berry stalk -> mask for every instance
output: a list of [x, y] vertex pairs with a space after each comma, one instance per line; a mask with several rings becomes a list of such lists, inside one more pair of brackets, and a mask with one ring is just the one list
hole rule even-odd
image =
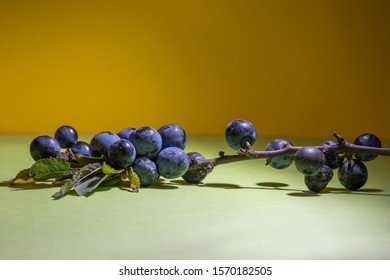
[[[211, 173], [214, 167], [219, 165], [248, 160], [265, 158], [268, 162], [274, 158], [290, 155], [295, 155], [296, 152], [302, 148], [302, 146], [286, 145], [282, 149], [270, 151], [255, 150], [249, 145], [245, 144], [246, 148], [239, 148], [236, 155], [227, 155], [222, 151], [219, 152], [219, 157], [209, 159], [194, 161], [190, 164], [189, 170], [201, 169], [203, 173]], [[354, 154], [362, 154], [382, 156], [390, 156], [390, 149], [357, 145], [350, 143], [342, 136], [335, 132], [332, 134], [336, 139], [338, 144], [335, 146], [313, 146], [320, 150], [325, 154], [343, 154], [347, 158], [351, 157]]]

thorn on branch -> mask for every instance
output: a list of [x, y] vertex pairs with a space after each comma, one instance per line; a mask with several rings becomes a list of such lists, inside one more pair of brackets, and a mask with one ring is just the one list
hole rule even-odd
[[214, 165], [210, 163], [209, 163], [201, 169], [199, 171], [200, 174], [203, 175], [210, 174], [212, 171], [214, 167]]
[[282, 149], [284, 149], [288, 147], [289, 146], [291, 145], [288, 143], [283, 143], [282, 145]]
[[209, 175], [212, 171], [214, 166], [210, 163], [206, 166], [206, 170]]
[[221, 152], [220, 150], [218, 154], [219, 156], [220, 157], [224, 157], [225, 156], [225, 152], [221, 150]]
[[190, 162], [190, 166], [200, 164], [200, 161], [194, 158], [192, 158]]
[[252, 154], [253, 150], [252, 149], [248, 149], [242, 148], [238, 150], [237, 153], [238, 155], [242, 156], [253, 157], [253, 152]]
[[340, 147], [341, 146], [344, 144], [345, 140], [345, 139], [344, 137], [340, 135], [335, 132], [332, 133], [332, 134], [336, 139]]

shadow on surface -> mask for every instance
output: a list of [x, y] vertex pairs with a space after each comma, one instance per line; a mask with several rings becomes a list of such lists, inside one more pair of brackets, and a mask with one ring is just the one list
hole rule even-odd
[[364, 188], [364, 187], [361, 189], [353, 191], [348, 190], [344, 188], [339, 188], [329, 187], [324, 190], [327, 190], [329, 192], [342, 192], [347, 193], [351, 192], [358, 193], [371, 193], [382, 192], [385, 190], [373, 188], [369, 189], [370, 188]]
[[[309, 190], [305, 190], [290, 188], [288, 184], [279, 182], [261, 182], [254, 184], [259, 187], [246, 187], [235, 184], [225, 183], [209, 183], [191, 184], [179, 179], [173, 180], [166, 180], [162, 178], [151, 186], [143, 187], [140, 190], [144, 189], [167, 190], [175, 190], [179, 188], [179, 186], [200, 187], [206, 187], [218, 189], [227, 189], [231, 190], [248, 189], [258, 190], [279, 191], [289, 192], [286, 194], [293, 197], [318, 197], [323, 195], [336, 194], [359, 195], [366, 195], [375, 196], [390, 197], [390, 194], [386, 193], [381, 193], [385, 190], [377, 188], [363, 188], [358, 190], [352, 191], [345, 188], [329, 187], [325, 188], [322, 192], [316, 193]], [[11, 186], [9, 181], [0, 181], [0, 187], [8, 187], [13, 191], [36, 190], [54, 188], [60, 188], [62, 184], [42, 183], [32, 183], [20, 184]], [[128, 183], [123, 181], [117, 186], [100, 186], [90, 193], [86, 194], [88, 198], [96, 192], [106, 192], [113, 188], [118, 188], [124, 191], [131, 192], [135, 192], [129, 188]], [[72, 190], [64, 196], [79, 196], [74, 190]]]
[[193, 184], [189, 183], [184, 180], [178, 179], [174, 179], [176, 180], [171, 180], [170, 182], [176, 185], [189, 186], [202, 186], [205, 184], [202, 182], [197, 184]]
[[165, 190], [174, 190], [179, 188], [174, 183], [167, 181], [163, 180], [165, 179], [160, 179], [152, 185], [151, 186], [141, 187], [141, 191], [143, 189], [148, 189]]
[[258, 182], [260, 183], [256, 183], [256, 185], [264, 187], [270, 187], [274, 188], [285, 187], [289, 186], [289, 185], [285, 183], [275, 182]]
[[321, 195], [318, 193], [316, 193], [308, 190], [306, 191], [302, 191], [290, 193], [288, 193], [289, 196], [300, 197], [316, 197]]
[[257, 188], [243, 187], [235, 184], [219, 183], [207, 183], [209, 184], [204, 184], [199, 187], [203, 187], [220, 188], [225, 189], [255, 189]]
[[244, 187], [236, 184], [224, 183], [206, 183], [202, 182], [198, 184], [194, 184], [188, 183], [184, 180], [172, 180], [171, 182], [175, 184], [178, 184], [183, 186], [204, 187], [216, 188], [225, 189], [258, 189], [260, 188], [252, 187]]
[[329, 187], [325, 188], [322, 192], [317, 193], [309, 190], [304, 190], [288, 188], [289, 186], [288, 184], [276, 182], [261, 182], [255, 184], [260, 186], [262, 190], [271, 190], [284, 191], [288, 191], [287, 195], [295, 197], [318, 197], [322, 195], [331, 194], [340, 194], [363, 195], [367, 195], [386, 196], [390, 196], [390, 194], [379, 194], [385, 191], [383, 189], [373, 188], [363, 188], [355, 191], [351, 191], [345, 188], [339, 188]]
[[295, 191], [298, 193], [302, 193], [302, 192], [304, 193], [298, 196], [311, 196], [307, 194], [307, 192], [312, 193], [312, 192], [307, 190], [303, 191], [298, 189], [287, 188], [287, 187], [291, 186], [285, 183], [277, 182], [260, 182], [255, 184], [258, 186], [260, 186], [260, 188], [258, 189], [264, 190], [268, 190], [291, 191]]
[[349, 190], [344, 188], [335, 188], [329, 187], [318, 193], [313, 192], [309, 190], [299, 191], [296, 190], [297, 192], [288, 193], [288, 195], [298, 197], [308, 197], [312, 196], [312, 197], [331, 194], [338, 194], [357, 195], [366, 195], [377, 196], [390, 197], [390, 194], [380, 194], [380, 192], [384, 192], [384, 190], [380, 189], [373, 188], [369, 188], [352, 191]]
[[[95, 193], [106, 192], [112, 189], [113, 188], [121, 188], [121, 186], [107, 186], [101, 185], [92, 191], [86, 194], [85, 197], [89, 197], [93, 195]], [[69, 195], [79, 196], [74, 190], [70, 192], [69, 191]]]

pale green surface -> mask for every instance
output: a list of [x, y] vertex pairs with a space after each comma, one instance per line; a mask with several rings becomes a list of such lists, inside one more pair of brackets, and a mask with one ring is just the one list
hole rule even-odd
[[[367, 164], [370, 174], [368, 183], [360, 192], [346, 193], [335, 177], [330, 183], [330, 191], [314, 196], [306, 190], [302, 177], [293, 165], [285, 170], [277, 170], [264, 166], [264, 160], [247, 161], [218, 167], [207, 177], [203, 186], [189, 186], [167, 181], [164, 185], [141, 189], [140, 193], [132, 193], [114, 188], [104, 188], [87, 198], [70, 195], [54, 202], [50, 197], [59, 188], [46, 188], [31, 190], [15, 190], [2, 185], [0, 191], [0, 259], [390, 259], [390, 176], [389, 172], [390, 158], [383, 157]], [[20, 169], [28, 167], [32, 164], [29, 154], [29, 144], [34, 136], [4, 136], [0, 137], [0, 180], [4, 181], [14, 176]], [[198, 151], [209, 157], [214, 157], [221, 148], [230, 153], [222, 137], [189, 137], [188, 151]], [[294, 143], [314, 145], [325, 139], [307, 141], [292, 139]], [[257, 143], [256, 148], [263, 149], [270, 138]]]

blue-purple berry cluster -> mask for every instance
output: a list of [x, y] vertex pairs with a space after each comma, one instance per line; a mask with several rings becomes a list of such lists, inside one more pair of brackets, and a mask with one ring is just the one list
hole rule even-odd
[[89, 144], [82, 141], [78, 141], [78, 133], [73, 127], [66, 125], [60, 127], [55, 131], [54, 136], [46, 135], [42, 135], [34, 138], [30, 145], [30, 153], [32, 157], [35, 161], [40, 159], [53, 157], [57, 157], [61, 151], [61, 149], [71, 149], [74, 154], [80, 154], [90, 156]]
[[[89, 144], [87, 143], [78, 141], [78, 134], [76, 130], [69, 126], [62, 126], [58, 128], [53, 137], [45, 135], [35, 138], [32, 142], [30, 148], [31, 154], [34, 160], [58, 156], [62, 149], [71, 149], [74, 154], [79, 154], [96, 158], [103, 158], [109, 165], [118, 170], [124, 169], [131, 166], [140, 179], [141, 186], [149, 186], [156, 182], [160, 176], [169, 179], [179, 178], [185, 175], [189, 168], [191, 162], [191, 158], [184, 150], [187, 143], [187, 138], [185, 130], [180, 126], [176, 124], [168, 124], [162, 126], [157, 130], [152, 127], [144, 126], [138, 128], [128, 127], [123, 129], [117, 133], [106, 131], [100, 132], [93, 136]], [[197, 173], [193, 169], [190, 174]], [[197, 179], [206, 178], [202, 175]], [[199, 179], [197, 183], [202, 182]]]

